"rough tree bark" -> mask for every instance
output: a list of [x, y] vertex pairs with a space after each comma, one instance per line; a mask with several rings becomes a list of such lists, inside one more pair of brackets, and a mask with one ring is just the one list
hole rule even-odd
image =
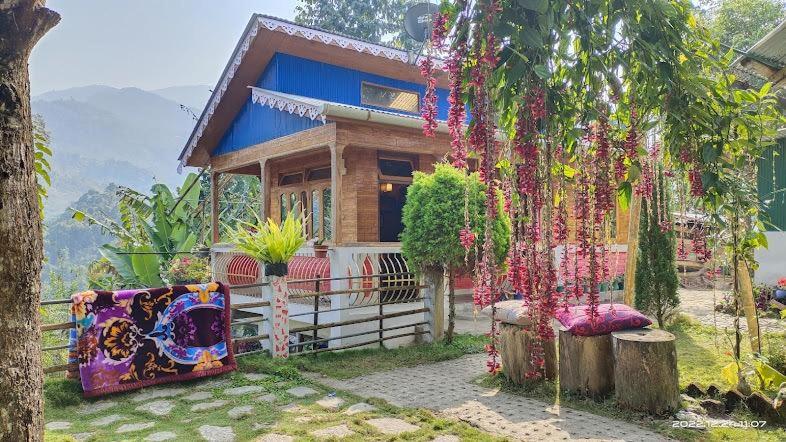
[[559, 331], [559, 372], [560, 388], [567, 391], [577, 392], [594, 399], [602, 399], [614, 390], [614, 366], [611, 335], [591, 336], [577, 336], [572, 334], [562, 326]]
[[28, 61], [31, 51], [40, 38], [60, 20], [59, 14], [45, 8], [43, 0], [0, 0], [0, 212], [0, 280], [4, 284], [0, 294], [0, 390], [0, 441], [38, 441], [43, 439], [42, 381], [39, 305], [40, 299], [40, 273], [43, 255], [41, 222], [37, 199], [29, 84]]

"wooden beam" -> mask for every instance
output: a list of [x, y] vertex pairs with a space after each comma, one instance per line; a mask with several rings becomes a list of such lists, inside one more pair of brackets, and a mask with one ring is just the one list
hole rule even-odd
[[211, 175], [211, 223], [212, 241], [214, 245], [220, 242], [219, 234], [219, 197], [218, 180], [220, 176], [220, 172], [213, 172]]

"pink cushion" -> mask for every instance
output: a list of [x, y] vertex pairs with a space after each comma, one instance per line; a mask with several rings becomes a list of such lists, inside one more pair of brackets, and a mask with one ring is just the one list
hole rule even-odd
[[560, 323], [571, 333], [578, 336], [593, 336], [607, 334], [620, 330], [642, 328], [652, 324], [651, 320], [636, 310], [624, 304], [614, 304], [612, 310], [612, 304], [599, 304], [598, 309], [598, 315], [593, 322], [586, 312], [588, 306], [584, 305], [569, 307], [567, 311], [560, 307], [555, 314]]

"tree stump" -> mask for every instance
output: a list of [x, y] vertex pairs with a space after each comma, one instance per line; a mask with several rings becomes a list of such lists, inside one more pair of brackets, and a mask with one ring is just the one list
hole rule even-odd
[[625, 408], [657, 414], [676, 411], [679, 406], [679, 398], [677, 361], [674, 335], [663, 330], [645, 328], [641, 329], [618, 331], [611, 334], [614, 359], [614, 370], [616, 397], [618, 404]]
[[[520, 325], [500, 323], [500, 353], [503, 370], [507, 378], [515, 384], [520, 385], [525, 382], [527, 373], [533, 369], [531, 358], [531, 348], [537, 338], [531, 333], [524, 330]], [[557, 370], [556, 365], [556, 342], [553, 340], [544, 342], [544, 363], [545, 379], [550, 380], [555, 379]]]
[[611, 393], [614, 389], [614, 368], [611, 335], [587, 336], [576, 336], [561, 326], [559, 333], [559, 376], [561, 389], [581, 394], [596, 399], [601, 399]]

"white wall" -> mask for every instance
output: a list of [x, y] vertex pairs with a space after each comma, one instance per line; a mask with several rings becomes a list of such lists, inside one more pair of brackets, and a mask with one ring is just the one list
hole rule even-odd
[[758, 249], [755, 254], [755, 258], [759, 264], [759, 268], [755, 271], [754, 281], [757, 283], [774, 285], [779, 278], [786, 276], [786, 232], [765, 232], [768, 242], [768, 249]]

